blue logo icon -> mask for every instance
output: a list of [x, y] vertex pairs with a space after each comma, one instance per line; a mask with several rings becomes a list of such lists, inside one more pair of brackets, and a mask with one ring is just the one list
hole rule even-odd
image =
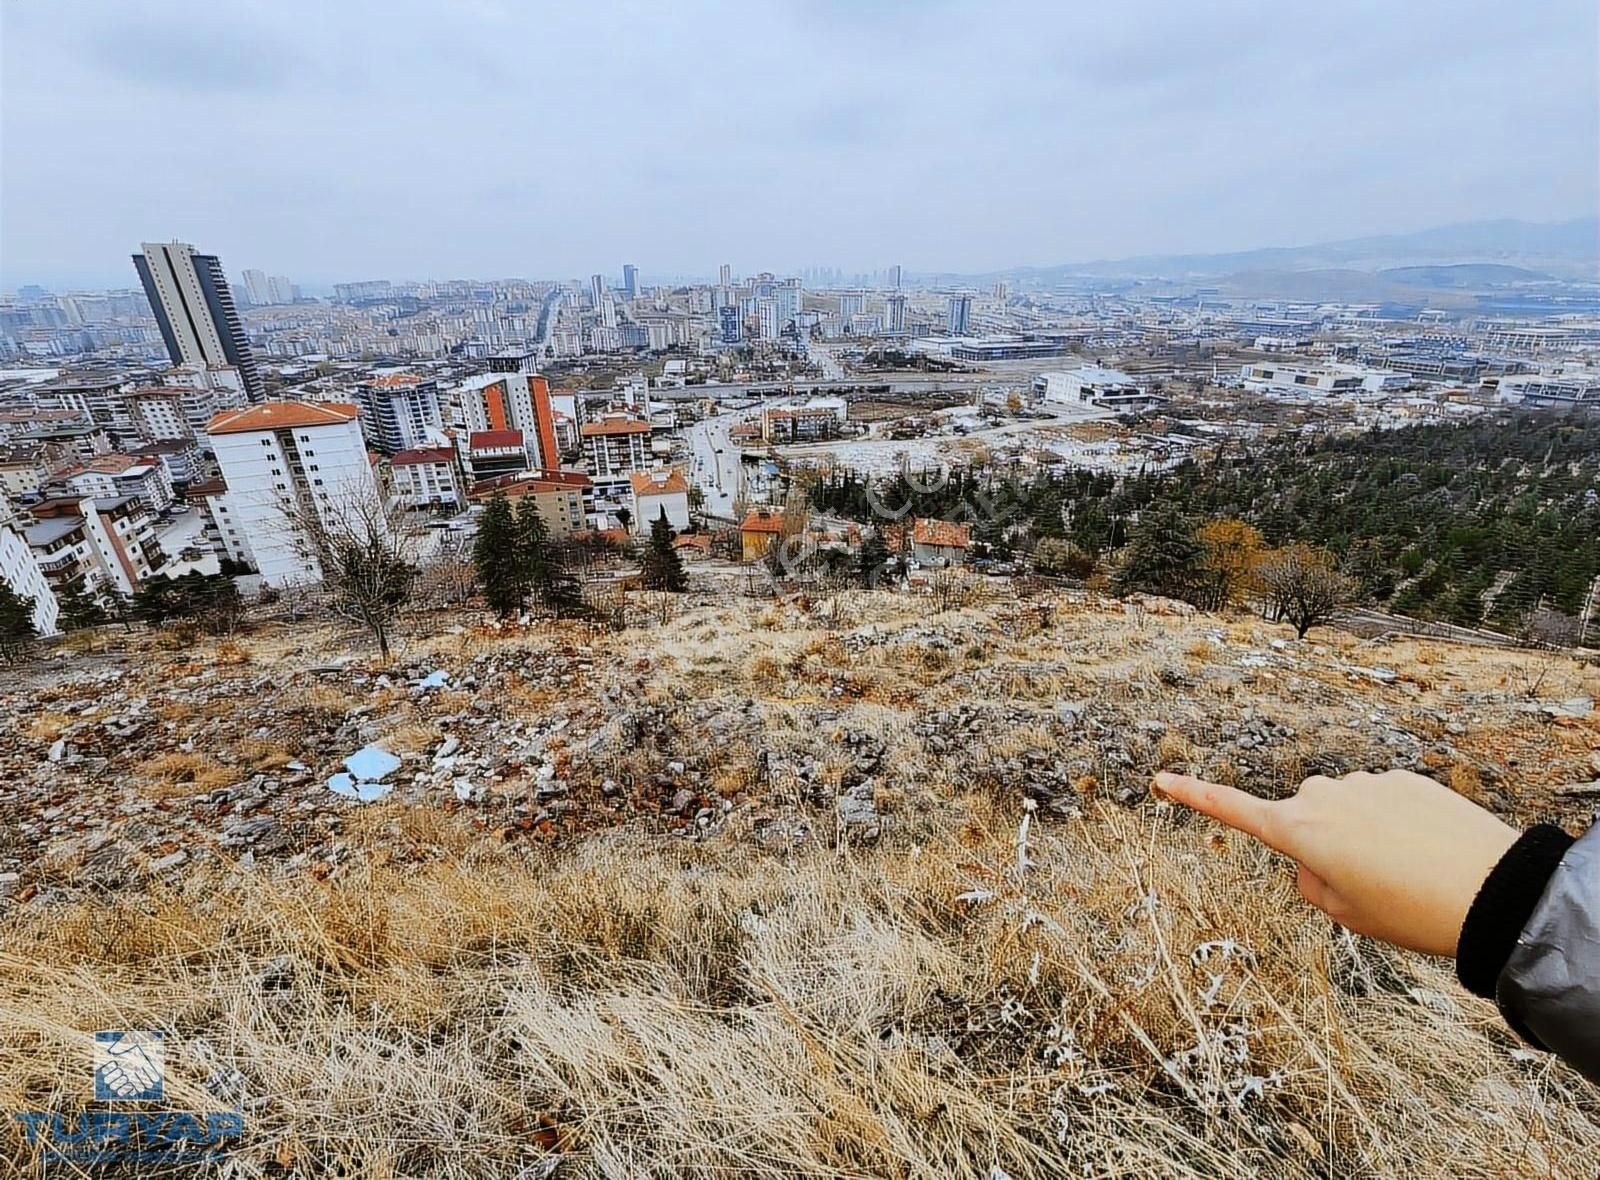
[[95, 1098], [102, 1101], [127, 1102], [160, 1100], [163, 1096], [164, 1070], [164, 1041], [162, 1033], [149, 1031], [102, 1031], [95, 1033], [94, 1084]]

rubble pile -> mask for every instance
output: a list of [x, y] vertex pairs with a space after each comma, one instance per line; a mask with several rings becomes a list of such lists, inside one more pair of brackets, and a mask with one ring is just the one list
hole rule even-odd
[[[624, 823], [677, 838], [750, 837], [781, 848], [811, 840], [880, 840], [981, 790], [1009, 807], [1032, 799], [1043, 821], [1073, 821], [1093, 793], [1138, 807], [1154, 770], [1184, 769], [1283, 793], [1306, 775], [1399, 766], [1433, 774], [1503, 810], [1587, 807], [1583, 790], [1600, 771], [1593, 677], [1578, 665], [1520, 695], [1435, 655], [1419, 670], [1420, 644], [1337, 638], [1298, 644], [1264, 623], [1074, 602], [1043, 629], [1004, 605], [928, 615], [917, 603], [883, 594], [860, 600], [861, 625], [840, 630], [814, 612], [729, 600], [659, 626], [581, 642], [562, 629], [481, 631], [382, 667], [359, 648], [257, 641], [177, 654], [142, 650], [56, 657], [7, 678], [0, 706], [16, 723], [0, 735], [0, 895], [13, 904], [182, 876], [199, 863], [325, 875], [378, 852], [390, 860], [447, 855], [444, 848], [359, 820], [365, 808], [424, 809], [500, 845], [551, 844]], [[1517, 653], [1496, 654], [1502, 683], [1514, 675]]]

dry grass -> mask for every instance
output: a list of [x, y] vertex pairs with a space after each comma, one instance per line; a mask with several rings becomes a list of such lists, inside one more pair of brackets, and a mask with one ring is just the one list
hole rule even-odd
[[36, 741], [53, 742], [76, 720], [71, 714], [53, 711], [42, 711], [33, 715], [26, 724], [25, 731], [28, 737]]
[[[88, 1095], [86, 1028], [155, 1027], [174, 1035], [168, 1090], [179, 1104], [216, 1105], [200, 1088], [214, 1069], [239, 1069], [251, 1115], [244, 1156], [261, 1163], [287, 1147], [318, 1174], [474, 1176], [511, 1173], [560, 1151], [574, 1176], [979, 1176], [1132, 1175], [1560, 1175], [1600, 1151], [1596, 1093], [1559, 1066], [1524, 1067], [1489, 1009], [1455, 992], [1445, 966], [1348, 939], [1299, 906], [1282, 863], [1159, 806], [1141, 815], [1102, 805], [1072, 826], [1033, 830], [1033, 869], [1017, 877], [1014, 816], [974, 798], [966, 823], [922, 845], [840, 857], [821, 852], [776, 862], [741, 846], [669, 850], [613, 836], [530, 866], [474, 845], [422, 871], [371, 868], [333, 884], [223, 877], [176, 893], [10, 919], [0, 997], [0, 1105], [77, 1110]], [[362, 829], [392, 837], [407, 808], [374, 809]], [[20, 1167], [30, 1163], [16, 1136], [7, 1151]]]
[[149, 798], [164, 799], [204, 794], [237, 781], [241, 774], [237, 769], [223, 764], [202, 753], [173, 752], [158, 757], [140, 768], [145, 793]]
[[[1457, 989], [1448, 965], [1346, 937], [1297, 899], [1289, 865], [1248, 841], [1149, 799], [1124, 807], [1118, 793], [1166, 765], [1265, 790], [1285, 790], [1333, 751], [1374, 748], [1369, 716], [1382, 709], [1415, 734], [1432, 770], [1465, 794], [1513, 791], [1481, 767], [1511, 764], [1539, 784], [1586, 766], [1600, 731], [1506, 712], [1495, 726], [1447, 729], [1473, 693], [1524, 699], [1527, 654], [1317, 633], [1312, 644], [1269, 647], [1288, 632], [1254, 620], [1111, 613], [1093, 602], [1061, 600], [1046, 631], [1027, 610], [966, 609], [933, 618], [926, 602], [860, 593], [840, 596], [841, 629], [795, 601], [684, 609], [671, 625], [604, 640], [591, 673], [631, 706], [647, 701], [678, 727], [621, 754], [603, 773], [644, 782], [672, 756], [702, 760], [710, 793], [749, 798], [704, 842], [617, 831], [554, 848], [504, 840], [470, 808], [392, 799], [342, 812], [338, 866], [260, 863], [252, 873], [196, 863], [179, 884], [100, 895], [73, 891], [80, 861], [49, 862], [31, 874], [61, 897], [0, 911], [0, 1108], [78, 1111], [89, 1101], [89, 1029], [156, 1028], [169, 1033], [168, 1106], [204, 1110], [231, 1104], [203, 1092], [206, 1079], [238, 1070], [248, 1134], [234, 1158], [240, 1173], [362, 1177], [532, 1175], [559, 1154], [559, 1177], [1057, 1177], [1587, 1176], [1600, 1149], [1600, 1095], [1561, 1065], [1525, 1054], [1491, 1009]], [[850, 762], [840, 732], [869, 733], [886, 751], [876, 774], [882, 843], [857, 848], [758, 755], [815, 755], [817, 782], [837, 785]], [[372, 692], [305, 680], [290, 709], [336, 720], [363, 703], [384, 746], [426, 752], [474, 694]], [[262, 729], [213, 758], [173, 750], [139, 767], [142, 785], [171, 805], [286, 759], [283, 731]], [[971, 765], [1040, 754], [1069, 768], [1086, 813], [1081, 820], [1030, 820], [1026, 867], [1019, 871], [1020, 791], [972, 783]], [[455, 670], [481, 650], [547, 652], [562, 635], [469, 630], [408, 646]], [[581, 693], [511, 676], [492, 691], [504, 717], [591, 707]], [[286, 628], [250, 638], [254, 664], [320, 663], [336, 639]], [[951, 758], [933, 758], [913, 729], [933, 710], [979, 708]], [[687, 710], [749, 700], [760, 724], [715, 741], [683, 724]], [[1218, 728], [1246, 711], [1297, 731], [1262, 748], [1224, 743]], [[777, 854], [756, 838], [767, 820], [800, 816], [822, 837]], [[169, 676], [157, 716], [185, 721], [180, 678], [216, 668], [204, 651]], [[1543, 684], [1573, 693], [1594, 687], [1594, 672], [1567, 662], [1545, 668]], [[1375, 683], [1348, 668], [1426, 666], [1426, 682]], [[41, 1165], [9, 1123], [0, 1156], [21, 1174]], [[40, 741], [76, 719], [37, 712], [28, 733]], [[564, 779], [578, 725], [549, 746]], [[1088, 701], [1085, 719], [1064, 728], [1056, 701]], [[573, 799], [597, 789], [576, 770]], [[1530, 819], [1537, 796], [1508, 802]]]

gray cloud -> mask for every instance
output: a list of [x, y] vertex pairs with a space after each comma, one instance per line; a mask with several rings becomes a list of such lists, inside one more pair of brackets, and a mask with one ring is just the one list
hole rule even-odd
[[782, 6], [710, 0], [531, 5], [511, 0], [238, 0], [218, 9], [178, 0], [76, 0], [69, 4], [0, 3], [0, 283], [131, 282], [126, 256], [140, 239], [179, 236], [219, 252], [232, 270], [255, 265], [311, 283], [363, 276], [583, 275], [633, 259], [649, 274], [827, 265], [970, 269], [1133, 254], [1294, 244], [1505, 215], [1548, 221], [1591, 213], [1598, 202], [1596, 16], [1592, 0], [1546, 0], [1527, 13], [1495, 0], [1407, 0], [1063, 3], [1059, 0], [806, 0]]

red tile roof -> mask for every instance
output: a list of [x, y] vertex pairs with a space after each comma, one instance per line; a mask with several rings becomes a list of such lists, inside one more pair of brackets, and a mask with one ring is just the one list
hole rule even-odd
[[783, 526], [781, 513], [771, 512], [765, 509], [756, 508], [750, 510], [741, 525], [741, 532], [781, 534]]
[[688, 482], [682, 472], [676, 469], [666, 471], [642, 472], [631, 472], [629, 476], [634, 496], [661, 495], [688, 492]]
[[265, 403], [236, 410], [222, 412], [212, 418], [207, 427], [207, 434], [247, 433], [282, 429], [344, 424], [356, 420], [359, 411], [355, 405], [347, 403], [312, 403], [293, 401]]
[[970, 529], [968, 525], [939, 520], [934, 518], [921, 518], [915, 522], [912, 533], [913, 543], [937, 547], [966, 549], [970, 544]]
[[584, 423], [581, 429], [582, 435], [586, 437], [601, 435], [647, 433], [651, 430], [649, 423], [641, 419], [629, 418], [607, 418], [597, 422]]
[[492, 430], [488, 431], [472, 432], [469, 436], [469, 448], [473, 450], [506, 448], [523, 446], [524, 440], [522, 431], [517, 430]]
[[408, 373], [396, 373], [378, 377], [367, 383], [376, 388], [403, 388], [415, 386], [421, 383], [421, 378], [414, 374]]

